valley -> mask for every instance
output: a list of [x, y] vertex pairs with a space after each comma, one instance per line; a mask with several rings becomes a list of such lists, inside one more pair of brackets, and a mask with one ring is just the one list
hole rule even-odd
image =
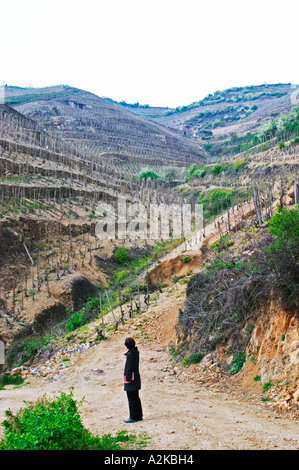
[[[5, 86], [5, 103], [0, 104], [0, 339], [5, 347], [5, 362], [0, 367], [0, 412], [2, 421], [8, 408], [16, 412], [26, 400], [38, 400], [45, 394], [56, 394], [73, 388], [76, 399], [86, 398], [82, 410], [83, 424], [96, 434], [114, 434], [125, 429], [127, 406], [121, 384], [125, 336], [134, 336], [140, 350], [145, 417], [132, 431], [147, 436], [145, 449], [298, 449], [299, 386], [298, 257], [299, 112], [293, 101], [295, 86], [290, 84], [237, 88], [216, 92], [197, 102], [174, 109], [122, 103], [65, 85], [40, 89]], [[175, 219], [170, 219], [170, 237], [140, 237], [143, 220], [140, 214], [140, 204], [149, 213], [153, 204], [167, 207], [202, 206], [202, 228], [194, 233], [192, 239], [174, 234]], [[121, 237], [121, 225], [117, 223], [115, 236], [98, 238], [97, 229], [108, 207], [120, 218], [119, 197], [124, 199], [128, 216], [126, 237]], [[146, 233], [150, 234], [150, 224], [146, 222]]]

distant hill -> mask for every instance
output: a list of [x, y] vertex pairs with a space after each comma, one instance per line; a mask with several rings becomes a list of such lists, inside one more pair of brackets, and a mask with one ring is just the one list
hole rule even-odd
[[24, 115], [39, 122], [51, 133], [74, 145], [99, 156], [112, 158], [117, 163], [134, 163], [151, 166], [164, 165], [168, 166], [175, 165], [187, 166], [210, 157], [218, 158], [230, 156], [241, 152], [247, 144], [247, 140], [256, 133], [261, 126], [282, 114], [289, 112], [294, 105], [291, 98], [296, 88], [293, 84], [265, 84], [257, 86], [236, 87], [210, 94], [201, 100], [175, 108], [153, 107], [147, 104], [116, 102], [111, 99], [101, 97], [83, 90], [62, 85], [44, 88], [5, 87], [6, 103]]
[[185, 106], [181, 106], [174, 109], [131, 105], [125, 104], [126, 107], [130, 106], [131, 111], [141, 116], [150, 117], [157, 122], [180, 132], [184, 135], [197, 141], [213, 156], [220, 156], [224, 153], [231, 153], [235, 147], [238, 153], [239, 148], [235, 146], [236, 138], [244, 137], [248, 133], [255, 133], [260, 126], [282, 114], [287, 113], [295, 105], [290, 98], [296, 87], [290, 84], [264, 84], [259, 86], [236, 87], [221, 91], [217, 91], [201, 100]]
[[131, 108], [118, 104], [107, 98], [101, 98], [91, 93], [78, 89], [66, 86], [58, 86], [39, 89], [12, 87], [5, 87], [5, 102], [24, 115], [41, 123], [48, 131], [56, 134], [65, 141], [80, 146], [84, 145], [98, 154], [104, 156], [110, 156], [121, 162], [140, 162], [146, 164], [164, 164], [169, 165], [173, 162], [184, 165], [201, 161], [207, 154], [195, 139], [186, 139], [180, 131], [175, 129], [170, 129], [162, 123], [155, 122], [133, 112]]

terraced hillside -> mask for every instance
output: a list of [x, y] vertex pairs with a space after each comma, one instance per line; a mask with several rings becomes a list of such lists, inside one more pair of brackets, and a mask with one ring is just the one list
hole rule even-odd
[[239, 138], [249, 133], [255, 133], [262, 125], [280, 115], [287, 113], [290, 109], [298, 104], [298, 86], [287, 84], [264, 85], [257, 86], [236, 87], [211, 94], [201, 100], [188, 105], [178, 107], [174, 109], [162, 108], [153, 108], [145, 106], [130, 105], [124, 105], [138, 115], [150, 118], [168, 127], [179, 131], [188, 138], [198, 141], [211, 156], [221, 157], [222, 153], [226, 155], [239, 152], [237, 145]]
[[[0, 108], [0, 299], [0, 314], [2, 337], [7, 341], [24, 328], [35, 325], [38, 317], [38, 325], [42, 324], [45, 318], [50, 322], [66, 316], [66, 306], [73, 308], [72, 287], [75, 281], [79, 286], [79, 294], [107, 285], [107, 257], [113, 257], [114, 251], [121, 242], [117, 240], [99, 240], [95, 235], [95, 228], [100, 216], [97, 209], [101, 203], [108, 203], [117, 209], [118, 196], [123, 195], [128, 203], [136, 201], [146, 204], [151, 202], [183, 200], [172, 187], [161, 182], [136, 178], [123, 173], [121, 166], [104, 157], [99, 159], [92, 146], [85, 152], [84, 146], [61, 140], [58, 135], [44, 130], [37, 122], [2, 104]], [[128, 241], [128, 246], [137, 253], [136, 243]], [[137, 247], [141, 252], [146, 243], [141, 241]]]
[[173, 163], [184, 165], [200, 161], [204, 158], [206, 153], [195, 140], [185, 139], [180, 132], [170, 129], [162, 124], [146, 119], [133, 113], [128, 109], [108, 99], [101, 98], [89, 92], [66, 86], [60, 86], [44, 89], [24, 89], [16, 87], [5, 87], [5, 102], [23, 114], [39, 122], [49, 132], [58, 136], [65, 142], [70, 143], [83, 150], [97, 154], [99, 158], [111, 157], [118, 162], [138, 162], [145, 164], [171, 165]]

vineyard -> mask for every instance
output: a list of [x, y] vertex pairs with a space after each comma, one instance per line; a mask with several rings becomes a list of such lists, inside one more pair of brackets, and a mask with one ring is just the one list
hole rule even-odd
[[41, 122], [44, 128], [52, 135], [70, 143], [84, 155], [96, 155], [101, 159], [109, 157], [120, 164], [133, 163], [138, 163], [154, 165], [170, 165], [174, 163], [184, 166], [204, 158], [206, 153], [197, 142], [187, 140], [176, 130], [136, 115], [126, 108], [108, 99], [104, 99], [82, 90], [64, 86], [65, 87], [54, 87], [51, 92], [39, 93], [33, 89], [16, 89], [12, 87], [5, 87], [5, 101], [22, 114]]
[[[104, 203], [116, 208], [118, 196], [125, 196], [127, 203], [140, 202], [146, 206], [151, 203], [185, 201], [172, 186], [160, 180], [142, 179], [138, 177], [141, 166], [131, 161], [125, 168], [110, 156], [99, 158], [91, 147], [79, 146], [71, 142], [66, 142], [46, 131], [36, 122], [22, 115], [6, 105], [0, 105], [1, 130], [0, 141], [0, 212], [1, 224], [0, 237], [1, 241], [0, 270], [1, 326], [3, 340], [9, 341], [17, 334], [33, 327], [33, 331], [39, 331], [45, 323], [50, 325], [66, 317], [68, 309], [80, 308], [87, 299], [87, 295], [107, 286], [109, 282], [103, 270], [107, 253], [111, 258], [119, 242], [115, 240], [98, 240], [94, 233], [97, 221], [97, 206]], [[136, 242], [127, 241], [129, 247], [136, 248]], [[109, 291], [109, 302], [114, 302], [113, 292]], [[72, 299], [79, 295], [78, 303]], [[108, 301], [104, 294], [103, 304]]]
[[[129, 301], [129, 315], [139, 311], [142, 302], [148, 303], [152, 291], [163, 287], [162, 263], [158, 264], [164, 255], [177, 247], [185, 252], [185, 262], [180, 259], [169, 281], [175, 283], [182, 273], [191, 272], [188, 263], [188, 240], [139, 240], [127, 238], [123, 240], [99, 240], [96, 234], [96, 226], [99, 219], [98, 206], [108, 204], [117, 211], [118, 196], [124, 196], [127, 204], [142, 203], [149, 213], [151, 204], [203, 204], [204, 223], [200, 241], [206, 236], [205, 229], [209, 226], [219, 238], [248, 224], [263, 226], [274, 213], [274, 205], [293, 205], [298, 203], [298, 146], [291, 143], [294, 133], [290, 135], [284, 146], [277, 146], [278, 140], [274, 137], [249, 149], [215, 164], [212, 159], [203, 159], [198, 146], [178, 133], [140, 117], [133, 134], [129, 130], [134, 124], [131, 111], [119, 111], [120, 105], [101, 98], [101, 113], [106, 112], [105, 117], [94, 109], [94, 97], [82, 104], [88, 94], [77, 92], [78, 100], [73, 102], [67, 94], [75, 90], [65, 87], [54, 87], [40, 95], [8, 89], [7, 100], [14, 108], [4, 104], [0, 105], [0, 288], [1, 337], [7, 345], [20, 335], [36, 333], [43, 334], [62, 321], [71, 321], [74, 328], [96, 315], [103, 317], [108, 312], [112, 313], [116, 328], [123, 319], [122, 305]], [[116, 261], [115, 254], [118, 247], [123, 247], [128, 257], [124, 263]], [[105, 126], [105, 136], [100, 132], [107, 123], [113, 124], [109, 138]], [[114, 309], [120, 307], [121, 318], [114, 318]], [[88, 301], [92, 302], [90, 312], [86, 306]], [[56, 100], [54, 113], [52, 99]], [[25, 111], [27, 116], [13, 108]]]

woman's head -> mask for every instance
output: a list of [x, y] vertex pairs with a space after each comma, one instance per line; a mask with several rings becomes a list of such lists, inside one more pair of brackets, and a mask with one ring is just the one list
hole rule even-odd
[[125, 346], [129, 349], [131, 349], [135, 347], [135, 340], [133, 338], [129, 337], [127, 337], [125, 341]]

